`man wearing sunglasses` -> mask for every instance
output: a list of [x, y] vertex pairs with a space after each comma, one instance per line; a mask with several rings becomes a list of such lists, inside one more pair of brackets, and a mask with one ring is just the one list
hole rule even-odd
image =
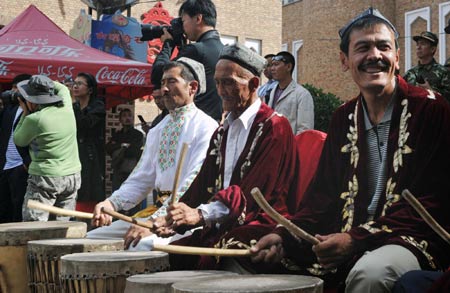
[[285, 116], [289, 121], [294, 134], [298, 134], [305, 130], [314, 128], [314, 106], [311, 94], [302, 86], [297, 83], [292, 77], [292, 73], [295, 68], [295, 60], [293, 55], [285, 51], [280, 52], [272, 58], [272, 62], [271, 71], [273, 79], [278, 82], [277, 86], [271, 91], [268, 105], [274, 109], [277, 112]]

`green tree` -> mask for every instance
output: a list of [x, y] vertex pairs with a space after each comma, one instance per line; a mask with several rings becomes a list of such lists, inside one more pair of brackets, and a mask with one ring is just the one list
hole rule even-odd
[[325, 93], [321, 88], [317, 88], [312, 85], [308, 84], [302, 84], [311, 94], [313, 98], [314, 102], [314, 111], [315, 119], [314, 123], [315, 129], [320, 131], [327, 132], [332, 115], [336, 108], [342, 104], [342, 101], [335, 95], [331, 93]]

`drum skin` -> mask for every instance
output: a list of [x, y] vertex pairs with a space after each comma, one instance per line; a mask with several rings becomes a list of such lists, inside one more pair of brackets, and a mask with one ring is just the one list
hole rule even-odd
[[61, 268], [60, 279], [64, 292], [81, 292], [85, 293], [108, 292], [124, 292], [127, 277], [137, 274], [141, 274], [169, 270], [169, 259], [167, 253], [154, 251], [144, 252], [136, 252], [122, 251], [120, 252], [102, 252], [78, 253], [67, 255], [61, 257]]
[[82, 222], [60, 221], [50, 221], [48, 222], [24, 222], [0, 224], [0, 292], [17, 293], [29, 292], [27, 274], [27, 242], [33, 240], [60, 238], [82, 238], [86, 236], [87, 224]]
[[172, 286], [172, 292], [177, 293], [185, 293], [189, 292], [204, 293], [208, 292], [209, 293], [232, 293], [247, 292], [270, 293], [318, 293], [323, 292], [323, 280], [315, 277], [296, 275], [262, 275], [249, 275], [227, 276], [214, 276], [210, 278], [205, 278], [189, 281], [185, 281], [174, 283]]
[[65, 238], [61, 239], [52, 239], [28, 241], [28, 271], [30, 292], [37, 293], [44, 292], [48, 293], [53, 292], [62, 292], [59, 279], [59, 274], [61, 265], [60, 258], [65, 255], [74, 253], [104, 251], [118, 251], [123, 250], [124, 242], [122, 239], [90, 239], [82, 238], [72, 239]]
[[237, 275], [237, 273], [227, 271], [209, 270], [200, 270], [196, 271], [174, 271], [160, 272], [149, 274], [134, 275], [126, 279], [126, 284], [125, 293], [145, 293], [149, 292], [158, 293], [168, 293], [173, 292], [171, 288], [173, 283], [185, 280], [192, 280], [202, 278], [209, 278], [213, 276], [222, 276]]

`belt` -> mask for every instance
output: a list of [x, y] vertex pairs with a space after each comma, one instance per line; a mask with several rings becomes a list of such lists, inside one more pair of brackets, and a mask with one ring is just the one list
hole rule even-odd
[[166, 199], [171, 195], [171, 191], [163, 191], [156, 188], [157, 189], [153, 189], [153, 201], [155, 206], [160, 207], [161, 207]]

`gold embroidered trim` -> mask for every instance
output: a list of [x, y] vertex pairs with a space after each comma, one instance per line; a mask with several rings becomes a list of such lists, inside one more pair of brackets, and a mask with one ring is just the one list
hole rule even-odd
[[396, 186], [396, 182], [392, 182], [392, 178], [389, 178], [387, 182], [386, 191], [386, 200], [381, 216], [384, 216], [386, 212], [386, 210], [392, 206], [392, 204], [393, 204], [399, 201], [401, 197], [399, 194], [394, 194], [394, 190]]
[[352, 121], [354, 125], [350, 124], [349, 131], [347, 134], [347, 136], [349, 143], [345, 145], [341, 148], [341, 153], [350, 153], [350, 163], [354, 169], [354, 174], [352, 178], [348, 183], [348, 191], [341, 193], [340, 198], [346, 201], [345, 202], [342, 212], [342, 219], [345, 223], [343, 227], [341, 228], [341, 232], [346, 232], [350, 230], [352, 226], [354, 218], [354, 200], [358, 193], [358, 180], [355, 173], [359, 159], [359, 151], [357, 146], [358, 136], [358, 111], [359, 99], [356, 103], [354, 112], [348, 115], [348, 119]]
[[348, 182], [348, 190], [347, 192], [343, 192], [340, 196], [340, 198], [346, 201], [342, 210], [342, 218], [345, 223], [344, 227], [342, 227], [341, 232], [346, 232], [350, 230], [352, 226], [354, 218], [354, 200], [358, 192], [358, 183], [356, 175], [353, 175], [353, 176], [352, 180]]
[[353, 126], [351, 125], [350, 124], [349, 131], [347, 134], [347, 137], [350, 142], [342, 147], [341, 150], [342, 153], [350, 153], [350, 162], [353, 166], [356, 169], [359, 159], [359, 151], [357, 146], [358, 136], [357, 118], [359, 101], [356, 102], [354, 113], [349, 114], [348, 118], [349, 120], [353, 120]]
[[413, 237], [409, 236], [400, 236], [404, 241], [414, 246], [415, 247], [426, 257], [431, 268], [436, 269], [437, 269], [432, 256], [426, 251], [428, 247], [428, 242], [424, 240], [423, 239], [420, 243], [416, 241]]
[[373, 221], [369, 221], [371, 222], [368, 222], [359, 226], [360, 227], [365, 229], [372, 234], [379, 233], [379, 232], [383, 232], [392, 233], [392, 230], [387, 227], [389, 226], [383, 225], [380, 230], [380, 228], [372, 227], [373, 223], [374, 224], [376, 223]]
[[[408, 126], [408, 120], [411, 116], [411, 114], [408, 110], [408, 99], [403, 99], [401, 103], [403, 107], [402, 113], [400, 119], [400, 125], [398, 143], [398, 148], [394, 154], [393, 161], [393, 165], [394, 173], [395, 175], [403, 164], [403, 155], [411, 154], [413, 151], [406, 143], [409, 137]], [[391, 177], [388, 179], [386, 187], [386, 201], [383, 208], [381, 216], [385, 215], [387, 209], [391, 207], [394, 203], [398, 202], [401, 198], [399, 194], [395, 194], [394, 191], [396, 184]]]
[[210, 151], [209, 155], [213, 156], [217, 156], [216, 160], [216, 164], [218, 167], [219, 173], [218, 177], [215, 181], [215, 187], [208, 187], [207, 191], [212, 194], [216, 193], [221, 189], [222, 185], [222, 177], [221, 172], [220, 172], [223, 161], [222, 155], [220, 151], [223, 139], [223, 136], [224, 130], [223, 126], [220, 126], [218, 130], [216, 138], [214, 138], [213, 142], [215, 147]]
[[408, 112], [408, 99], [403, 99], [401, 103], [403, 108], [400, 120], [400, 126], [398, 142], [398, 148], [394, 155], [393, 168], [394, 166], [394, 172], [397, 173], [399, 168], [403, 166], [403, 154], [408, 154], [412, 153], [412, 149], [406, 144], [406, 142], [409, 136], [409, 132], [407, 131], [408, 125], [408, 120], [411, 116], [411, 113]]
[[[219, 242], [214, 245], [214, 248], [223, 249], [227, 249], [233, 246], [243, 249], [249, 249], [257, 243], [257, 241], [253, 239], [250, 241], [250, 245], [247, 244], [237, 240], [234, 240], [234, 238], [231, 238], [227, 240], [224, 238], [222, 238]], [[220, 260], [220, 256], [215, 256], [217, 264]]]
[[247, 171], [251, 165], [251, 158], [254, 150], [262, 134], [264, 125], [276, 115], [276, 112], [273, 112], [265, 121], [258, 124], [258, 129], [254, 139], [253, 140], [249, 151], [241, 167], [240, 174], [240, 178], [242, 179]]
[[323, 268], [320, 264], [316, 263], [314, 263], [311, 268], [307, 268], [307, 271], [313, 275], [320, 276], [322, 276], [331, 273], [336, 273], [337, 271], [337, 269], [327, 269]]

